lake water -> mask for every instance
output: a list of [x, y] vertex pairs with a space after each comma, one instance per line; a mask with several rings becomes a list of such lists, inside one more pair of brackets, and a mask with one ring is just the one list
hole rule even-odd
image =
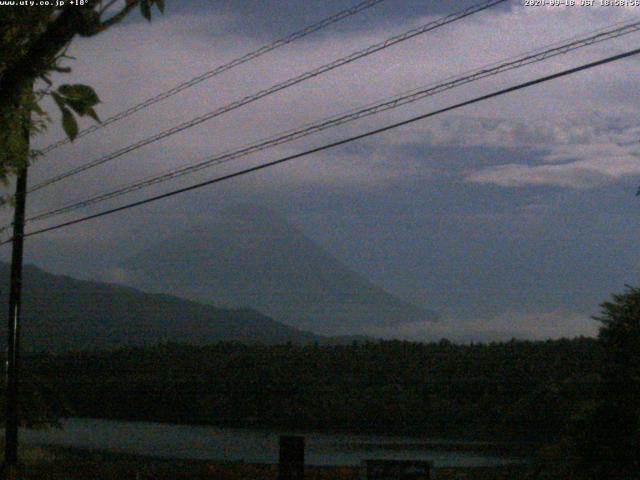
[[[46, 431], [20, 430], [20, 441], [29, 444], [64, 446], [86, 449], [96, 449], [166, 458], [190, 459], [224, 461], [244, 461], [250, 463], [278, 463], [278, 435], [291, 432], [262, 431], [256, 430], [153, 423], [71, 418], [63, 422], [63, 428]], [[306, 463], [310, 465], [338, 465], [342, 466], [359, 465], [362, 459], [412, 459], [433, 461], [436, 466], [488, 466], [522, 462], [522, 459], [468, 452], [430, 450], [429, 440], [406, 437], [386, 437], [367, 435], [297, 433], [305, 436], [306, 446]], [[444, 442], [453, 446], [467, 442]]]

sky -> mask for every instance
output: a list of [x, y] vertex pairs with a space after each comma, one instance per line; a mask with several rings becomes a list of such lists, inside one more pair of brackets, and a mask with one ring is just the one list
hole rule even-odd
[[[205, 224], [223, 209], [238, 203], [262, 205], [274, 210], [355, 271], [397, 296], [440, 313], [438, 325], [415, 323], [375, 329], [366, 333], [418, 340], [434, 333], [461, 340], [537, 339], [596, 334], [600, 304], [629, 285], [639, 285], [640, 200], [635, 194], [640, 182], [640, 91], [637, 86], [640, 60], [637, 56], [476, 104], [353, 143], [166, 200], [28, 239], [25, 261], [48, 270], [81, 278], [115, 281], [114, 267], [155, 241], [194, 226]], [[377, 102], [491, 64], [614, 25], [640, 20], [640, 7], [530, 7], [514, 0], [412, 39], [285, 90], [30, 195], [28, 216], [102, 191], [225, 152], [323, 118]], [[147, 24], [138, 14], [97, 37], [75, 40], [70, 48], [72, 73], [54, 78], [57, 83], [85, 83], [94, 86], [102, 101], [97, 110], [102, 119], [357, 2], [344, 0], [167, 1], [166, 13]], [[346, 55], [476, 3], [386, 0], [373, 8], [227, 72], [50, 153], [30, 169], [30, 185], [85, 162]], [[474, 83], [411, 104], [89, 208], [30, 225], [27, 229], [46, 226], [279, 158], [546, 75], [635, 48], [640, 34], [635, 33]], [[63, 137], [55, 107], [46, 104], [55, 121], [48, 131], [33, 141], [37, 148]], [[5, 210], [0, 217], [6, 224], [10, 214]]]

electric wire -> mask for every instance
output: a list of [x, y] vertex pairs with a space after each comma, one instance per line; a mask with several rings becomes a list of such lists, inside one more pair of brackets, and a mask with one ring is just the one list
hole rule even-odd
[[146, 138], [123, 148], [43, 181], [29, 189], [27, 193], [32, 193], [45, 187], [120, 157], [135, 150], [193, 127], [214, 118], [300, 83], [323, 74], [367, 56], [443, 26], [454, 22], [504, 2], [508, 0], [489, 0], [412, 29], [361, 50], [354, 52], [315, 69], [296, 76], [253, 94], [242, 98], [210, 112]]
[[[111, 124], [121, 120], [139, 111], [149, 107], [213, 77], [221, 74], [233, 68], [257, 58], [263, 55], [327, 27], [342, 20], [355, 15], [387, 0], [366, 0], [352, 7], [336, 13], [318, 22], [263, 46], [242, 56], [232, 60], [215, 68], [145, 100], [110, 117], [98, 123], [79, 131], [75, 139], [83, 137]], [[71, 142], [67, 137], [49, 145], [40, 151], [45, 154], [61, 146]]]
[[613, 29], [601, 31], [596, 34], [544, 50], [540, 50], [498, 63], [494, 63], [489, 67], [482, 67], [461, 76], [417, 90], [350, 112], [327, 118], [300, 128], [291, 130], [257, 142], [234, 151], [228, 152], [185, 166], [148, 177], [107, 192], [102, 193], [26, 218], [27, 222], [38, 221], [82, 208], [186, 175], [227, 162], [334, 127], [415, 102], [466, 84], [549, 59], [581, 48], [613, 39], [621, 36], [640, 31], [640, 22], [635, 22]]
[[[284, 157], [262, 164], [185, 187], [120, 206], [37, 230], [24, 234], [25, 238], [56, 230], [147, 204], [183, 193], [195, 190], [277, 165], [366, 138], [454, 110], [546, 82], [636, 55], [640, 53], [640, 48], [638, 48], [582, 65], [528, 81], [503, 89], [417, 116], [395, 123], [295, 154]], [[12, 238], [0, 243], [2, 245], [10, 243]]]

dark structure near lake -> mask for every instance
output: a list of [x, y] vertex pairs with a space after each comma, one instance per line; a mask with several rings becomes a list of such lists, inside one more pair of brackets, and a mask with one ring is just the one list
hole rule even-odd
[[280, 436], [280, 442], [279, 457], [278, 480], [304, 480], [304, 458], [305, 444], [304, 437], [300, 436]]

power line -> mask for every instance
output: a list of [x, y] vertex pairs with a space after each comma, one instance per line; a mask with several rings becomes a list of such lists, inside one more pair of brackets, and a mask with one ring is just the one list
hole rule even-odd
[[382, 42], [375, 44], [300, 75], [238, 100], [210, 112], [146, 138], [128, 146], [43, 181], [33, 187], [28, 191], [31, 193], [67, 178], [115, 159], [125, 154], [195, 126], [248, 104], [312, 78], [316, 77], [357, 60], [448, 24], [457, 21], [508, 0], [489, 0], [441, 18], [387, 39]]
[[[81, 223], [163, 199], [251, 173], [293, 160], [372, 136], [431, 117], [509, 93], [572, 74], [629, 57], [640, 53], [640, 48], [603, 59], [532, 80], [488, 94], [484, 95], [399, 122], [331, 143], [236, 172], [202, 182], [121, 206], [27, 233], [23, 237], [29, 237]], [[2, 245], [9, 243], [11, 239], [0, 243]]]
[[581, 48], [632, 33], [640, 30], [640, 21], [607, 30], [599, 29], [597, 34], [575, 40], [569, 43], [530, 53], [502, 63], [496, 63], [491, 67], [483, 67], [459, 77], [396, 97], [358, 110], [325, 119], [298, 129], [289, 131], [231, 152], [224, 153], [199, 162], [143, 179], [104, 193], [99, 194], [70, 204], [29, 217], [27, 221], [38, 221], [104, 201], [207, 168], [224, 163], [334, 127], [369, 116], [409, 104], [465, 84], [536, 63]]
[[[342, 20], [357, 14], [386, 0], [366, 0], [348, 9], [341, 11], [303, 29], [286, 36], [215, 68], [180, 84], [168, 90], [147, 99], [102, 121], [101, 123], [93, 125], [78, 132], [76, 139], [94, 132], [106, 126], [116, 122], [150, 106], [222, 73], [299, 39], [316, 32]], [[64, 138], [47, 146], [40, 151], [45, 154], [70, 142], [69, 138]]]

